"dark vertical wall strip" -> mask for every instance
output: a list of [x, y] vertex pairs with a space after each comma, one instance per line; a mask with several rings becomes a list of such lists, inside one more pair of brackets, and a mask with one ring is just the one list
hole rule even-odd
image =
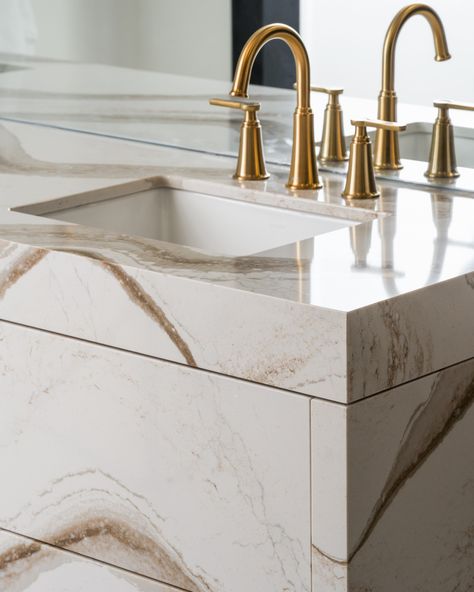
[[[241, 50], [245, 42], [254, 31], [264, 25], [274, 22], [281, 22], [289, 25], [299, 31], [299, 0], [232, 0], [232, 30], [233, 64], [234, 69]], [[295, 69], [291, 52], [284, 42], [275, 40], [265, 47], [260, 53], [255, 62], [252, 78], [252, 83], [285, 88], [290, 88], [295, 80]]]

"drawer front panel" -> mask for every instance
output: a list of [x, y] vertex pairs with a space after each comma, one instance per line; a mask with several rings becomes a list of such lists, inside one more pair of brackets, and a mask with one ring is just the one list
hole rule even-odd
[[310, 518], [309, 399], [253, 384], [6, 323], [0, 323], [0, 460], [4, 476], [0, 493], [0, 526], [192, 591], [310, 590]]

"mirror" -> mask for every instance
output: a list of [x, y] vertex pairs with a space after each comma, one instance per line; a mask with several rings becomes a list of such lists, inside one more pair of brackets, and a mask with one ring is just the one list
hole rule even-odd
[[[301, 31], [310, 55], [314, 75], [328, 85], [343, 86], [347, 96], [375, 99], [380, 91], [382, 47], [387, 28], [391, 20], [400, 9], [409, 4], [411, 0], [359, 0], [355, 3], [344, 0], [301, 0]], [[474, 59], [474, 45], [472, 33], [472, 24], [474, 17], [474, 3], [470, 0], [426, 0], [427, 4], [437, 11], [443, 23], [452, 59], [444, 62], [435, 62], [433, 40], [429, 25], [424, 18], [417, 16], [407, 22], [400, 33], [396, 49], [395, 82], [400, 102], [430, 106], [437, 98], [474, 102], [474, 74], [471, 67]]]
[[76, 62], [108, 64], [114, 66], [158, 71], [182, 75], [229, 80], [231, 73], [231, 0], [199, 0], [199, 2], [177, 0], [3, 0], [0, 4], [0, 52], [22, 54]]
[[[298, 26], [298, 0], [148, 0], [4, 0], [0, 5], [0, 20], [5, 31], [0, 36], [4, 73], [0, 77], [0, 113], [2, 117], [174, 146], [233, 155], [238, 151], [240, 115], [208, 106], [208, 98], [228, 94], [235, 61], [245, 40], [263, 23], [262, 11], [264, 7], [266, 20], [284, 20]], [[266, 88], [257, 94], [265, 105], [264, 118], [268, 160], [289, 162], [291, 142], [291, 114], [294, 107], [294, 92]], [[264, 50], [256, 61], [253, 80], [290, 87], [294, 78], [294, 67], [290, 53], [284, 42], [276, 41], [270, 54]]]
[[[314, 83], [344, 87], [343, 104], [350, 96], [366, 99], [363, 113], [354, 113], [352, 104], [346, 115], [375, 116], [375, 100], [380, 89], [382, 42], [389, 22], [407, 0], [361, 0], [352, 3], [345, 0], [105, 0], [2, 0], [0, 9], [0, 115], [4, 117], [178, 147], [231, 155], [237, 154], [241, 114], [209, 106], [208, 97], [228, 94], [235, 61], [246, 38], [263, 23], [281, 21], [299, 28], [309, 51]], [[400, 102], [430, 106], [436, 97], [474, 102], [474, 82], [470, 67], [474, 51], [470, 32], [474, 6], [469, 0], [429, 0], [444, 22], [453, 59], [439, 64], [433, 60], [433, 42], [428, 24], [420, 17], [413, 18], [401, 31], [396, 54], [396, 86]], [[252, 97], [262, 102], [261, 119], [264, 131], [266, 161], [288, 165], [291, 153], [294, 92], [289, 89], [294, 78], [294, 64], [289, 50], [283, 42], [277, 41], [263, 49], [255, 63], [252, 82], [266, 84], [252, 88]], [[325, 97], [312, 95], [317, 125], [321, 126]], [[434, 109], [425, 115], [423, 121], [434, 119]]]

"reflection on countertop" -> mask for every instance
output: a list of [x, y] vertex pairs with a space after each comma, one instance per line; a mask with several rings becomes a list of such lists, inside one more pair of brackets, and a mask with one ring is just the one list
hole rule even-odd
[[[27, 192], [13, 193], [10, 200], [2, 198], [4, 209], [1, 216], [3, 238], [47, 248], [92, 252], [98, 257], [193, 279], [244, 289], [253, 293], [270, 295], [309, 304], [347, 311], [430, 285], [474, 270], [474, 233], [471, 222], [474, 216], [474, 200], [381, 184], [381, 199], [346, 203], [341, 196], [343, 177], [323, 173], [323, 190], [291, 192], [284, 187], [285, 168], [274, 167], [270, 181], [240, 183], [230, 178], [233, 165], [231, 159], [143, 145], [123, 143], [8, 122], [1, 127], [0, 140], [4, 174], [18, 182], [31, 176], [34, 181]], [[148, 187], [161, 183], [200, 192], [267, 205], [355, 220], [359, 223], [348, 228], [324, 233], [288, 246], [253, 255], [236, 257], [210, 255], [170, 243], [137, 237], [127, 237], [88, 227], [66, 225], [53, 220], [20, 213], [22, 206], [34, 204], [38, 178], [45, 187], [54, 187], [60, 178], [76, 179], [85, 191], [96, 187], [99, 199], [101, 187], [146, 176]], [[74, 162], [64, 162], [63, 148], [72, 141]], [[102, 159], [105, 146], [109, 152], [107, 159]], [[67, 193], [81, 193], [77, 188]]]

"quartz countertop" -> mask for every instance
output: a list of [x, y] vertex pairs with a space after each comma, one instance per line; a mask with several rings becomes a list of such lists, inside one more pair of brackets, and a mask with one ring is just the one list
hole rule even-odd
[[[239, 137], [240, 114], [207, 105], [209, 96], [227, 94], [230, 83], [92, 64], [70, 63], [2, 54], [0, 82], [0, 111], [5, 119], [42, 124], [33, 126], [5, 121], [1, 129], [2, 183], [3, 286], [0, 290], [2, 318], [279, 387], [304, 394], [344, 402], [354, 401], [473, 356], [474, 339], [468, 311], [473, 302], [474, 236], [472, 229], [474, 183], [464, 170], [462, 186], [442, 182], [427, 188], [399, 184], [397, 174], [381, 183], [381, 198], [375, 201], [346, 204], [341, 197], [344, 175], [322, 172], [322, 191], [292, 193], [284, 187], [291, 148], [291, 117], [295, 100], [294, 91], [252, 86], [252, 97], [261, 100], [266, 155], [272, 175], [268, 182], [239, 183], [231, 179]], [[169, 243], [118, 235], [102, 230], [70, 225], [13, 210], [29, 205], [41, 213], [44, 203], [53, 200], [81, 203], [85, 192], [95, 192], [96, 198], [160, 186], [166, 185], [255, 203], [356, 220], [359, 224], [289, 245], [284, 256], [270, 252], [244, 257], [217, 257]], [[347, 134], [351, 117], [376, 114], [376, 101], [342, 97]], [[399, 120], [433, 122], [435, 109], [399, 103]], [[320, 135], [326, 97], [313, 93], [316, 137]], [[41, 313], [33, 309], [23, 290], [29, 279], [41, 303]], [[130, 315], [126, 323], [108, 310], [108, 295], [118, 293], [117, 309]], [[470, 113], [455, 113], [457, 125], [472, 126]], [[90, 135], [60, 132], [49, 127], [88, 131]], [[95, 134], [137, 140], [141, 143], [98, 138]], [[99, 272], [93, 298], [88, 283]], [[425, 165], [409, 160], [407, 168]], [[65, 279], [77, 265], [74, 278]]]
[[[230, 178], [236, 162], [231, 158], [76, 133], [5, 121], [0, 128], [1, 177], [0, 314], [2, 319], [287, 389], [294, 392], [349, 403], [473, 356], [474, 342], [470, 312], [474, 299], [474, 199], [406, 188], [382, 182], [380, 200], [347, 205], [340, 196], [343, 177], [322, 173], [323, 189], [317, 192], [291, 192], [285, 188], [288, 167], [270, 166], [270, 181], [242, 184]], [[314, 237], [291, 246], [284, 258], [264, 253], [243, 257], [217, 257], [169, 243], [121, 235], [78, 225], [70, 225], [13, 210], [29, 205], [40, 209], [44, 202], [67, 199], [71, 205], [84, 199], [81, 194], [94, 191], [97, 198], [159, 186], [165, 185], [257, 203], [356, 220], [360, 224]]]

